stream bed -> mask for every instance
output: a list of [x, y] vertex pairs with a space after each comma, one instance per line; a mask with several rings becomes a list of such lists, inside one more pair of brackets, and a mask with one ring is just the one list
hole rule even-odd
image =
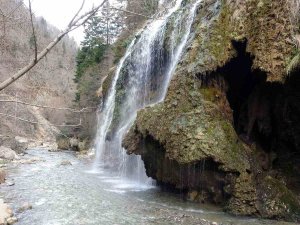
[[[33, 208], [22, 213], [15, 214], [19, 220], [18, 225], [91, 225], [152, 224], [166, 225], [171, 224], [185, 224], [189, 225], [196, 224], [252, 224], [256, 225], [261, 224], [293, 224], [287, 223], [249, 218], [233, 217], [211, 206], [205, 206], [184, 201], [177, 195], [163, 192], [155, 186], [138, 184], [130, 181], [124, 180], [117, 176], [103, 170], [96, 172], [91, 172], [92, 161], [88, 160], [79, 160], [73, 153], [67, 152], [49, 152], [45, 150], [36, 149], [27, 151], [28, 154], [23, 157], [29, 159], [36, 156], [42, 160], [32, 164], [21, 164], [9, 169], [8, 179], [13, 180], [14, 186], [1, 185], [0, 192], [0, 197], [4, 198], [16, 210], [27, 202], [31, 204]], [[72, 165], [61, 165], [62, 161], [71, 162]]]

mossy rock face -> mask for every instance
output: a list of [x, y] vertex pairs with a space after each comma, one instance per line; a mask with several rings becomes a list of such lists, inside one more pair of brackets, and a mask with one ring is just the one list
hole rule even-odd
[[[250, 170], [250, 164], [247, 154], [248, 150], [239, 139], [234, 130], [231, 119], [227, 118], [220, 109], [219, 104], [225, 100], [220, 96], [213, 101], [207, 101], [217, 94], [214, 88], [207, 88], [204, 92], [210, 94], [204, 95], [200, 85], [201, 81], [185, 75], [183, 70], [181, 75], [178, 71], [171, 84], [165, 102], [152, 107], [147, 108], [139, 112], [135, 123], [125, 138], [123, 143], [128, 152], [142, 155], [146, 168], [147, 174], [162, 183], [171, 184], [177, 188], [182, 189], [200, 190], [204, 188], [214, 203], [227, 202], [220, 193], [224, 193], [226, 188], [231, 190], [228, 193], [237, 192], [238, 186], [235, 185], [236, 178]], [[193, 168], [205, 161], [214, 165], [212, 169], [204, 170], [198, 169], [189, 171], [189, 168]], [[254, 205], [248, 207], [244, 204], [245, 210], [239, 214], [247, 215], [257, 211]], [[241, 179], [240, 186], [254, 186], [253, 179]], [[228, 179], [225, 174], [231, 174], [234, 178]], [[222, 107], [229, 108], [228, 104]], [[182, 179], [182, 177], [190, 177], [187, 179]], [[194, 177], [190, 174], [196, 174]], [[243, 198], [247, 198], [246, 196], [247, 192]], [[154, 145], [150, 143], [157, 143]]]
[[[254, 152], [243, 144], [236, 134], [231, 121], [220, 107], [220, 103], [224, 100], [219, 96], [220, 92], [213, 88], [207, 87], [203, 88], [199, 86], [200, 82], [177, 73], [172, 82], [165, 102], [142, 110], [138, 114], [136, 122], [124, 139], [124, 147], [131, 153], [140, 154], [145, 163], [147, 174], [162, 183], [172, 185], [179, 189], [183, 189], [203, 191], [203, 188], [214, 199], [218, 199], [218, 192], [227, 193], [230, 197], [215, 202], [225, 204], [225, 209], [236, 215], [256, 215], [272, 219], [282, 219], [292, 221], [299, 221], [300, 209], [299, 201], [294, 193], [288, 189], [284, 183], [270, 176], [261, 177], [256, 174], [257, 169], [252, 167]], [[202, 172], [188, 169], [201, 162], [212, 160], [217, 166], [213, 175], [210, 171]], [[196, 182], [188, 176], [193, 173], [198, 177]], [[227, 179], [224, 174], [231, 174], [232, 179]], [[214, 194], [208, 191], [214, 189]], [[223, 188], [218, 190], [215, 186]], [[210, 177], [216, 178], [212, 181]]]
[[[147, 174], [162, 183], [171, 184], [180, 189], [198, 190], [198, 182], [190, 182], [194, 185], [182, 185], [182, 171], [186, 168], [204, 161], [212, 161], [217, 167], [217, 176], [222, 177], [222, 190], [229, 197], [222, 202], [231, 213], [242, 215], [258, 215], [269, 218], [281, 218], [289, 220], [299, 220], [298, 203], [297, 197], [283, 184], [274, 178], [257, 178], [252, 159], [254, 152], [239, 139], [233, 126], [232, 112], [226, 97], [226, 91], [217, 86], [205, 86], [208, 80], [215, 79], [209, 76], [239, 54], [233, 43], [237, 42], [246, 43], [246, 53], [253, 57], [252, 70], [259, 69], [265, 73], [269, 82], [284, 82], [287, 76], [286, 71], [290, 62], [295, 55], [291, 41], [293, 25], [289, 19], [288, 1], [254, 0], [237, 1], [233, 0], [209, 0], [200, 4], [192, 29], [193, 36], [172, 79], [164, 102], [142, 110], [138, 113], [136, 122], [126, 136], [123, 143], [129, 153], [140, 154], [144, 160]], [[209, 190], [212, 185], [207, 182], [204, 186]], [[272, 199], [276, 199], [273, 207]]]
[[215, 1], [206, 1], [199, 10], [194, 27], [195, 37], [188, 50], [183, 61], [183, 62], [189, 73], [200, 73], [205, 74], [208, 72], [213, 71], [218, 67], [222, 66], [232, 58], [235, 54], [231, 41], [247, 41], [247, 50], [254, 58], [253, 65], [253, 69], [260, 69], [267, 72], [269, 81], [284, 81], [288, 74], [286, 72], [295, 55], [292, 39], [292, 31], [295, 25], [291, 23], [290, 4], [288, 0], [283, 1], [259, 0], [248, 0], [244, 1], [226, 0]]
[[236, 215], [246, 215], [244, 216], [258, 214], [257, 199], [257, 195], [256, 188], [253, 176], [247, 173], [243, 173], [236, 179], [233, 185], [232, 197], [231, 198], [227, 206], [226, 205], [226, 210]]
[[69, 138], [63, 136], [60, 136], [56, 137], [56, 142], [58, 146], [58, 149], [63, 150], [69, 150], [70, 146]]
[[116, 67], [114, 67], [110, 69], [109, 73], [104, 79], [102, 83], [102, 96], [104, 100], [105, 100], [108, 94], [111, 87], [112, 83], [113, 80], [115, 75]]
[[259, 188], [260, 200], [258, 205], [261, 213], [267, 218], [286, 219], [293, 221], [299, 221], [300, 217], [300, 202], [296, 195], [286, 187], [286, 185], [284, 182], [270, 176], [266, 176], [262, 181]]

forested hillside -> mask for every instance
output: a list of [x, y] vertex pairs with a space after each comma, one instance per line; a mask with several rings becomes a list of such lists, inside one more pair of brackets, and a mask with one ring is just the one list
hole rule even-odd
[[[77, 50], [77, 45], [74, 40], [66, 37], [32, 70], [25, 76], [1, 93], [1, 100], [11, 99], [32, 104], [56, 107], [67, 107], [72, 106], [74, 98], [75, 86], [73, 81], [75, 70], [75, 57]], [[2, 0], [0, 3], [1, 14], [0, 31], [0, 78], [2, 82], [28, 63], [34, 56], [34, 39], [30, 22], [30, 14], [28, 10], [20, 0]], [[0, 108], [1, 118], [0, 135], [13, 137], [16, 136], [22, 136], [30, 138], [44, 138], [53, 139], [55, 132], [53, 133], [51, 128], [43, 125], [48, 121], [52, 124], [63, 124], [65, 120], [66, 111], [36, 108], [30, 107], [15, 103], [2, 103]], [[33, 18], [37, 41], [38, 52], [48, 45], [59, 32], [59, 30], [50, 24], [43, 18]], [[40, 123], [36, 124], [20, 120], [22, 119]], [[39, 114], [46, 119], [43, 123]]]
[[[81, 44], [81, 48], [78, 52], [76, 59], [77, 66], [76, 69], [75, 81], [77, 85], [76, 101], [78, 108], [93, 107], [99, 107], [107, 90], [110, 86], [110, 82], [118, 64], [120, 59], [124, 54], [126, 49], [135, 36], [137, 31], [142, 28], [147, 20], [157, 12], [158, 6], [158, 1], [154, 0], [149, 1], [131, 0], [126, 1], [117, 1], [113, 4], [107, 3], [103, 9], [91, 18], [87, 23], [84, 30], [85, 36], [84, 40]], [[82, 119], [83, 126], [80, 127], [77, 134], [83, 139], [93, 140], [96, 132], [96, 114], [83, 114]], [[114, 8], [123, 9], [121, 10], [115, 10]]]

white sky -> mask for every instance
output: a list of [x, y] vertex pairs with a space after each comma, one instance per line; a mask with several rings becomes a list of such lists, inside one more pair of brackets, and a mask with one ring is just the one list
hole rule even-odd
[[[62, 30], [67, 26], [69, 22], [78, 10], [82, 4], [82, 0], [32, 0], [32, 9], [36, 16], [41, 16], [45, 18], [47, 22]], [[76, 40], [79, 45], [83, 38], [84, 34], [83, 33], [83, 28], [81, 27], [69, 34], [71, 36]], [[100, 4], [104, 0], [85, 0], [85, 6], [83, 12], [87, 11], [94, 5]], [[28, 5], [28, 0], [24, 0], [24, 4]]]

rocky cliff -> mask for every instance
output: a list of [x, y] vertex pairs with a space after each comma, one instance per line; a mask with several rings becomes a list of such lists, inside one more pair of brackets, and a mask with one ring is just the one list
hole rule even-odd
[[160, 184], [185, 191], [189, 199], [200, 202], [212, 202], [222, 206], [231, 213], [242, 215], [258, 215], [263, 217], [299, 221], [300, 217], [300, 205], [299, 201], [300, 179], [299, 169], [300, 155], [300, 88], [299, 49], [297, 49], [299, 27], [294, 2], [289, 0], [276, 1], [264, 0], [207, 0], [200, 4], [188, 47], [171, 81], [165, 101], [159, 104], [140, 111], [134, 124], [122, 143], [130, 154], [140, 154], [144, 160], [147, 174], [157, 180]]

